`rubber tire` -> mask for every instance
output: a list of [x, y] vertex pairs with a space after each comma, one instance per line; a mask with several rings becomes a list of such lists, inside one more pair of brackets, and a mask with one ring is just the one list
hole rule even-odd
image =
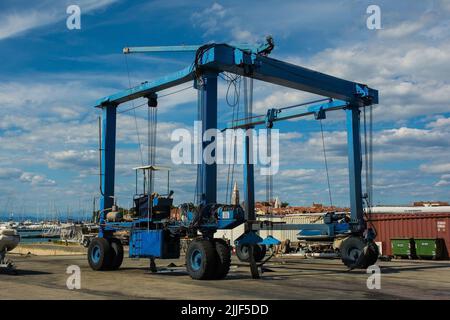
[[83, 242], [82, 243], [83, 247], [88, 248], [91, 241], [90, 242], [89, 238], [84, 238]]
[[119, 269], [123, 261], [124, 255], [124, 251], [123, 246], [120, 240], [116, 238], [111, 238], [110, 240], [111, 254], [111, 263], [109, 267], [109, 270], [115, 270]]
[[[362, 238], [353, 236], [350, 236], [350, 237], [344, 240], [343, 241], [340, 248], [341, 258], [342, 262], [348, 267], [350, 268], [354, 268], [355, 264], [359, 257], [359, 256], [363, 254], [363, 251], [365, 246], [365, 242]], [[353, 250], [358, 250], [360, 254], [356, 257], [351, 255]], [[361, 266], [356, 266], [358, 268]]]
[[[238, 258], [241, 262], [250, 262], [248, 250], [246, 247], [249, 245], [238, 245], [236, 248], [236, 254]], [[255, 261], [258, 262], [262, 261], [262, 260], [265, 256], [267, 251], [266, 246], [262, 245], [255, 245], [254, 248], [254, 253]]]
[[364, 268], [368, 268], [369, 266], [374, 265], [377, 261], [379, 257], [379, 249], [377, 245], [373, 242], [372, 242], [368, 244], [367, 250], [370, 250], [370, 252], [367, 252], [366, 255], [365, 263]]
[[230, 269], [231, 263], [231, 249], [227, 242], [222, 239], [216, 239], [214, 240], [215, 244], [215, 247], [217, 255], [217, 265], [214, 277], [214, 279], [224, 279], [227, 275]]
[[[215, 246], [213, 242], [208, 240], [202, 239], [198, 239], [192, 241], [189, 245], [186, 256], [186, 267], [188, 272], [192, 279], [201, 280], [209, 280], [213, 279], [216, 273], [217, 261], [217, 255]], [[200, 267], [198, 270], [193, 269], [190, 262], [194, 250], [199, 250], [202, 256], [202, 259]]]
[[[363, 238], [355, 236], [351, 236], [343, 241], [340, 248], [341, 258], [342, 262], [349, 268], [355, 268], [366, 269], [377, 261], [379, 254], [378, 248], [374, 242], [367, 244]], [[351, 256], [351, 251], [356, 250], [360, 251], [360, 252], [357, 258]], [[355, 265], [361, 254], [365, 256], [360, 260], [358, 265]], [[368, 247], [365, 249], [370, 251], [368, 252], [364, 251], [366, 246]]]
[[[110, 268], [112, 255], [111, 254], [111, 247], [109, 241], [104, 238], [95, 238], [89, 243], [88, 254], [88, 261], [91, 268], [96, 271], [108, 270]], [[93, 261], [91, 257], [92, 256], [92, 252], [97, 245], [100, 250], [100, 256], [97, 262]]]
[[267, 251], [267, 249], [265, 245], [257, 245], [258, 249], [256, 251], [254, 255], [255, 255], [255, 261], [258, 262], [262, 261], [266, 255]]

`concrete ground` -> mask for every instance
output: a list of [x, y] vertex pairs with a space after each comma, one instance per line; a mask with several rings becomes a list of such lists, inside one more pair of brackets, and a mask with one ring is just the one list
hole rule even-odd
[[[339, 260], [309, 259], [302, 259], [298, 257], [284, 257], [271, 260], [267, 265], [268, 270], [259, 281], [251, 279], [248, 265], [240, 264], [233, 256], [233, 264], [227, 279], [218, 281], [204, 281], [192, 280], [185, 271], [183, 260], [157, 260], [157, 265], [162, 271], [154, 275], [148, 271], [148, 260], [144, 259], [139, 260], [125, 259], [121, 269], [117, 271], [101, 272], [93, 272], [88, 265], [86, 257], [82, 255], [62, 256], [29, 256], [11, 255], [18, 269], [18, 275], [0, 274], [0, 299], [450, 299], [450, 262], [416, 261], [404, 260], [378, 263], [381, 268], [381, 289], [368, 290], [366, 283], [369, 275], [363, 270], [348, 271]], [[69, 265], [78, 265], [81, 269], [81, 290], [68, 290], [66, 284], [67, 277], [66, 270]], [[173, 268], [165, 268], [171, 263], [176, 264]]]

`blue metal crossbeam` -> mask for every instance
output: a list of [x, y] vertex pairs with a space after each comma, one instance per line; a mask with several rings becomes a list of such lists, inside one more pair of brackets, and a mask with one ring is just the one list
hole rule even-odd
[[[198, 50], [205, 45], [179, 45], [177, 46], [153, 46], [131, 47], [127, 47], [123, 49], [123, 54], [138, 53], [166, 52], [190, 52]], [[250, 52], [256, 54], [262, 54], [260, 53], [269, 54], [274, 47], [273, 37], [268, 36], [265, 43], [259, 45], [245, 44], [236, 44], [232, 43], [231, 46], [239, 49], [245, 51]]]
[[[369, 105], [378, 103], [378, 91], [370, 88], [363, 84], [345, 80], [288, 63], [245, 51], [228, 45], [220, 44], [207, 49], [202, 55], [200, 63], [197, 67], [199, 72], [213, 71], [218, 73], [226, 71], [271, 83], [341, 100], [355, 104]], [[151, 82], [146, 82], [138, 86], [98, 100], [96, 104], [97, 107], [107, 104], [112, 104], [116, 105], [191, 81], [195, 78], [195, 67], [190, 66], [182, 70]]]
[[189, 67], [156, 80], [149, 82], [145, 82], [140, 85], [97, 100], [95, 107], [100, 107], [106, 105], [118, 105], [125, 102], [147, 96], [160, 91], [194, 80], [194, 73], [192, 67]]
[[[332, 98], [329, 102], [314, 104], [307, 106], [301, 106], [305, 107], [298, 111], [298, 108], [286, 109], [269, 109], [271, 112], [271, 117], [270, 121], [273, 122], [281, 121], [296, 118], [304, 117], [306, 116], [320, 113], [322, 111], [329, 111], [343, 109], [350, 105], [346, 102], [341, 100], [332, 100]], [[239, 119], [231, 123], [229, 123], [227, 129], [233, 129], [250, 127], [262, 124], [267, 124], [268, 118], [268, 114], [255, 116], [247, 119]]]
[[[123, 49], [123, 54], [140, 53], [166, 52], [192, 52], [196, 51], [204, 45], [180, 45], [178, 46], [153, 46], [131, 47], [127, 47]], [[268, 45], [256, 46], [248, 44], [231, 44], [232, 47], [235, 47], [241, 50], [250, 52], [258, 54], [260, 52], [266, 49]]]
[[202, 45], [180, 45], [178, 46], [153, 46], [131, 47], [127, 47], [123, 49], [123, 53], [125, 54], [136, 53], [140, 53], [161, 52], [185, 52], [194, 51], [198, 50], [201, 46]]
[[221, 72], [225, 71], [249, 77], [274, 84], [308, 92], [349, 102], [366, 105], [374, 104], [378, 104], [378, 91], [370, 88], [366, 85], [342, 79], [282, 61], [259, 55], [251, 54], [230, 46], [224, 45], [216, 45], [203, 54], [202, 67], [209, 68], [214, 68]]

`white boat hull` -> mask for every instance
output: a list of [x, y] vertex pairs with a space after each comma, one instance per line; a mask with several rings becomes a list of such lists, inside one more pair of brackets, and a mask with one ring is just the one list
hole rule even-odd
[[9, 251], [13, 250], [19, 244], [20, 240], [20, 235], [18, 235], [17, 231], [13, 229], [0, 229], [0, 252]]

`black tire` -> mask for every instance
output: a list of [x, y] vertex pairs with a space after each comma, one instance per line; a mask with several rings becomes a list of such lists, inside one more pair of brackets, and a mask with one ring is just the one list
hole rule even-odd
[[249, 254], [248, 245], [237, 245], [235, 249], [236, 249], [236, 254], [238, 258], [241, 262], [249, 262]]
[[213, 279], [216, 274], [217, 260], [217, 255], [215, 246], [212, 241], [200, 239], [192, 241], [189, 245], [186, 256], [186, 267], [189, 274], [193, 279], [200, 280], [208, 280]]
[[267, 249], [265, 245], [258, 245], [257, 248], [256, 252], [254, 253], [255, 257], [255, 261], [258, 262], [262, 261], [266, 255], [267, 251]]
[[109, 270], [111, 263], [111, 247], [108, 241], [104, 238], [95, 238], [89, 243], [88, 254], [88, 261], [91, 268], [96, 271], [105, 270]]
[[124, 251], [123, 246], [120, 240], [116, 238], [112, 238], [111, 240], [110, 238], [111, 254], [111, 263], [109, 267], [110, 270], [115, 270], [119, 269], [123, 261], [124, 255]]
[[82, 243], [83, 247], [88, 248], [90, 243], [90, 239], [86, 237], [84, 238]]
[[217, 265], [215, 273], [214, 279], [224, 279], [228, 273], [230, 269], [231, 263], [231, 249], [227, 242], [222, 239], [216, 239], [214, 240], [215, 244], [215, 247], [217, 255]]
[[[250, 261], [249, 256], [249, 249], [247, 244], [243, 244], [245, 245], [240, 245], [236, 246], [236, 254], [238, 258], [241, 262], [248, 262]], [[267, 250], [265, 245], [254, 245], [254, 254], [255, 260], [256, 262], [260, 262], [265, 257], [266, 253]]]
[[343, 263], [348, 267], [352, 269], [357, 268], [365, 269], [372, 265], [377, 261], [379, 254], [378, 248], [375, 243], [367, 243], [362, 237], [351, 236], [343, 241], [340, 248], [341, 258]]
[[367, 268], [372, 265], [374, 265], [377, 261], [379, 257], [379, 249], [377, 245], [373, 242], [369, 242], [365, 249], [366, 250], [365, 255], [365, 259], [363, 268]]

